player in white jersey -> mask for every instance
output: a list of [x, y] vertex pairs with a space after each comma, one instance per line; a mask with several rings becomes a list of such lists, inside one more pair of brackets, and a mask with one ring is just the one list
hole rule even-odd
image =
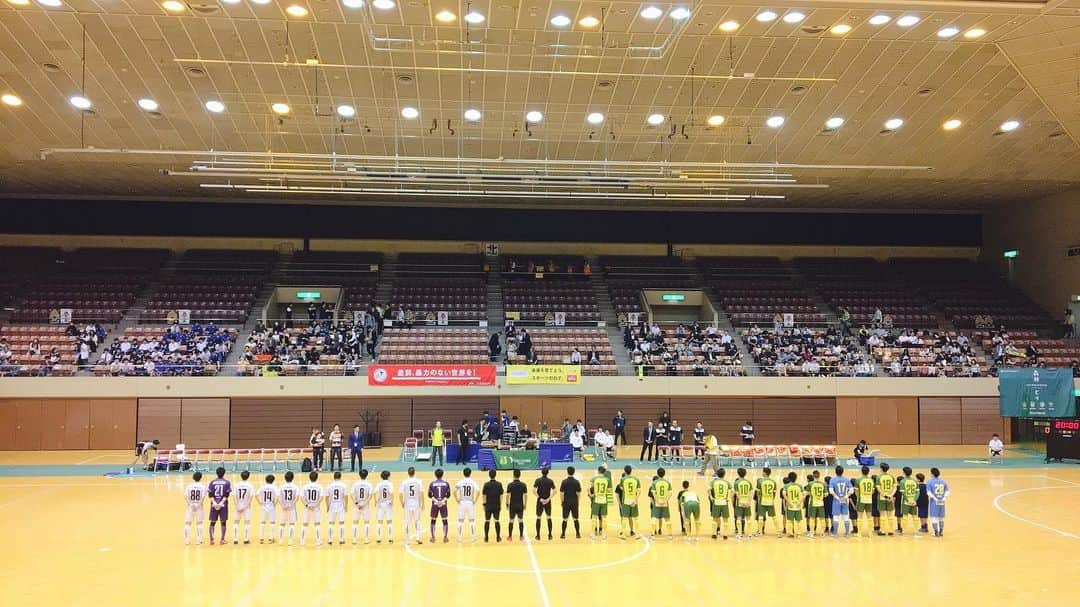
[[303, 525], [300, 532], [300, 546], [305, 545], [306, 532], [309, 526], [313, 524], [316, 541], [315, 546], [321, 546], [321, 507], [324, 495], [324, 488], [317, 482], [319, 474], [313, 470], [309, 475], [309, 483], [303, 486], [301, 497], [305, 505]]
[[281, 525], [279, 531], [279, 541], [283, 541], [286, 527], [288, 525], [288, 543], [292, 546], [297, 519], [296, 505], [300, 498], [300, 489], [297, 485], [293, 483], [294, 476], [292, 471], [287, 471], [284, 478], [286, 482], [282, 486], [279, 493], [279, 499], [281, 507]]
[[264, 543], [267, 527], [269, 530], [269, 543], [274, 543], [276, 516], [276, 503], [279, 499], [279, 489], [273, 485], [275, 479], [274, 475], [267, 475], [265, 478], [265, 483], [259, 490], [259, 499], [261, 506], [261, 520], [259, 534], [259, 540], [260, 544]]
[[415, 467], [409, 467], [407, 471], [408, 478], [402, 483], [400, 497], [405, 512], [405, 542], [408, 547], [411, 538], [418, 544], [422, 544], [419, 523], [420, 525], [421, 510], [424, 497], [423, 482], [415, 477]]
[[190, 530], [192, 525], [196, 527], [197, 544], [201, 544], [203, 531], [202, 522], [205, 517], [204, 502], [207, 496], [207, 486], [201, 482], [202, 472], [195, 472], [192, 477], [192, 482], [184, 489], [184, 498], [187, 505], [185, 517], [185, 525], [184, 529], [185, 545], [190, 544]]
[[334, 480], [326, 487], [326, 497], [328, 513], [328, 545], [333, 544], [333, 525], [337, 523], [339, 531], [339, 545], [345, 545], [345, 518], [348, 493], [348, 488], [341, 479], [342, 474], [340, 470], [333, 473]]
[[390, 475], [389, 471], [385, 470], [380, 473], [381, 480], [375, 487], [376, 511], [376, 542], [381, 544], [382, 538], [382, 523], [385, 523], [387, 536], [389, 543], [393, 543], [392, 532], [393, 499], [394, 491], [393, 484], [389, 481]]
[[232, 489], [236, 507], [236, 515], [234, 521], [234, 539], [233, 544], [237, 544], [239, 540], [240, 527], [242, 523], [244, 527], [244, 544], [250, 544], [250, 533], [252, 502], [254, 497], [254, 488], [248, 480], [250, 476], [249, 471], [245, 470], [241, 472], [241, 481]]
[[463, 521], [467, 518], [469, 522], [471, 540], [474, 544], [477, 539], [475, 517], [475, 503], [479, 493], [479, 486], [471, 477], [471, 469], [467, 467], [463, 469], [464, 478], [456, 483], [454, 489], [455, 499], [458, 503], [457, 516], [457, 523], [458, 541], [461, 542], [463, 535]]
[[367, 481], [368, 471], [362, 468], [360, 472], [360, 480], [354, 483], [351, 489], [351, 495], [355, 506], [353, 532], [353, 544], [357, 543], [359, 539], [359, 520], [364, 519], [364, 544], [370, 543], [370, 528], [372, 511], [370, 504], [374, 491], [372, 485]]

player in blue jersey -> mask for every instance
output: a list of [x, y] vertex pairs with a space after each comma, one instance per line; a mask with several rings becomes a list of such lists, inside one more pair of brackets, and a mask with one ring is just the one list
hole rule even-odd
[[210, 544], [213, 545], [214, 541], [213, 536], [216, 521], [221, 521], [220, 545], [224, 545], [228, 515], [228, 499], [231, 493], [231, 483], [224, 478], [226, 471], [224, 467], [217, 467], [216, 472], [216, 478], [209, 483], [207, 491], [210, 500], [209, 531]]
[[428, 497], [432, 499], [430, 511], [430, 526], [431, 542], [435, 543], [436, 518], [441, 516], [444, 538], [444, 543], [448, 543], [448, 509], [447, 505], [451, 492], [451, 488], [448, 482], [443, 479], [444, 470], [439, 468], [434, 471], [436, 479], [430, 483], [428, 490]]
[[829, 493], [832, 497], [832, 536], [838, 537], [840, 521], [843, 520], [845, 537], [850, 537], [851, 525], [849, 515], [849, 504], [848, 499], [854, 489], [849, 479], [845, 478], [843, 466], [835, 466], [835, 476], [829, 481]]
[[940, 470], [935, 467], [930, 469], [931, 478], [926, 484], [926, 488], [929, 499], [929, 516], [935, 537], [943, 537], [945, 511], [945, 503], [950, 493], [948, 485], [944, 480], [940, 478]]

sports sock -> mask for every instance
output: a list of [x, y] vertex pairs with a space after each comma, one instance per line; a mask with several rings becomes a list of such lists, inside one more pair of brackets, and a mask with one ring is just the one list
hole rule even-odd
[[251, 526], [250, 522], [246, 522], [245, 524], [244, 537], [244, 541], [246, 542], [250, 541], [250, 532]]
[[237, 524], [233, 526], [234, 532], [234, 543], [238, 541], [239, 531], [240, 526], [241, 525]]
[[457, 533], [460, 539], [461, 536], [462, 538], [463, 528], [463, 521], [459, 519], [457, 523]]
[[564, 537], [567, 529], [568, 521], [564, 518], [561, 523], [561, 532]]
[[519, 519], [518, 522], [519, 537], [524, 540], [524, 524], [522, 519]]
[[300, 535], [300, 540], [299, 540], [301, 545], [305, 545], [306, 541], [306, 533], [308, 528], [308, 524], [304, 524], [301, 528]]
[[185, 543], [188, 543], [190, 540], [190, 524], [185, 524], [184, 527], [184, 535]]
[[484, 533], [485, 541], [489, 541], [490, 531], [490, 521], [485, 521], [484, 524]]
[[225, 540], [226, 534], [227, 522], [223, 520], [221, 526], [220, 541], [224, 542]]
[[435, 539], [435, 533], [436, 521], [435, 519], [431, 519], [430, 526], [430, 536], [432, 543]]
[[370, 523], [365, 521], [364, 526], [364, 537], [365, 541], [369, 540], [370, 536]]
[[196, 530], [197, 542], [201, 543], [203, 535], [203, 526], [197, 522], [195, 526]]
[[316, 544], [320, 544], [321, 542], [321, 526], [317, 525], [316, 524], [314, 528]]
[[501, 538], [501, 521], [496, 520], [495, 523], [495, 527], [496, 535], [497, 539]]
[[548, 537], [552, 536], [553, 522], [552, 520], [549, 516], [547, 519], [547, 525]]
[[580, 524], [579, 520], [575, 518], [573, 521], [575, 531], [576, 535], [580, 537]]
[[216, 525], [216, 523], [212, 521], [209, 524], [209, 538], [212, 542], [214, 538], [214, 534]]
[[444, 539], [448, 539], [449, 531], [449, 523], [447, 519], [443, 517], [442, 522], [442, 526]]
[[353, 528], [353, 539], [354, 543], [358, 541], [359, 535], [359, 525], [358, 523], [354, 523]]
[[539, 538], [541, 530], [541, 519], [537, 516], [535, 523], [535, 534], [537, 538]]
[[387, 531], [387, 539], [392, 542], [393, 536], [393, 527], [392, 522], [388, 521], [387, 521], [386, 525]]

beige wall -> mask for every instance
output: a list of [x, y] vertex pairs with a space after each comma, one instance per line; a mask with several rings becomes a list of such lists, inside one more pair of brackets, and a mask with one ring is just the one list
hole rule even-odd
[[1013, 261], [1013, 275], [1015, 283], [1059, 321], [1071, 294], [1080, 294], [1080, 257], [1066, 258], [1067, 247], [1080, 245], [1080, 188], [1033, 202], [1010, 203], [983, 216], [983, 261], [1004, 273], [1008, 268], [1007, 260], [1002, 257], [1003, 250], [1019, 249], [1019, 257]]

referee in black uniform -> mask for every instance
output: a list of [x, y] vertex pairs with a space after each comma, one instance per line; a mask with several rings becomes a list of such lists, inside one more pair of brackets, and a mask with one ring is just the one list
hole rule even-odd
[[494, 518], [497, 542], [501, 542], [501, 524], [500, 520], [501, 510], [501, 500], [504, 490], [502, 483], [496, 480], [496, 470], [489, 470], [489, 480], [485, 483], [482, 489], [482, 493], [485, 501], [484, 506], [484, 526], [485, 542], [489, 541], [490, 522]]
[[547, 522], [548, 540], [553, 539], [553, 525], [551, 517], [552, 508], [551, 507], [552, 495], [555, 489], [555, 483], [548, 477], [549, 469], [545, 467], [541, 471], [541, 476], [534, 481], [534, 491], [537, 497], [536, 506], [536, 516], [535, 539], [540, 541], [541, 525], [541, 515], [547, 516]]
[[572, 516], [574, 526], [577, 539], [581, 539], [580, 531], [579, 512], [579, 498], [582, 488], [580, 483], [574, 476], [575, 470], [573, 466], [567, 468], [567, 478], [563, 480], [560, 486], [560, 492], [562, 495], [562, 526], [561, 539], [565, 539], [568, 519]]
[[521, 469], [513, 469], [513, 479], [507, 486], [507, 497], [509, 514], [508, 541], [512, 541], [515, 518], [517, 521], [520, 540], [524, 541], [524, 525], [523, 521], [525, 508], [525, 496], [527, 492], [527, 486], [520, 480], [521, 474]]

